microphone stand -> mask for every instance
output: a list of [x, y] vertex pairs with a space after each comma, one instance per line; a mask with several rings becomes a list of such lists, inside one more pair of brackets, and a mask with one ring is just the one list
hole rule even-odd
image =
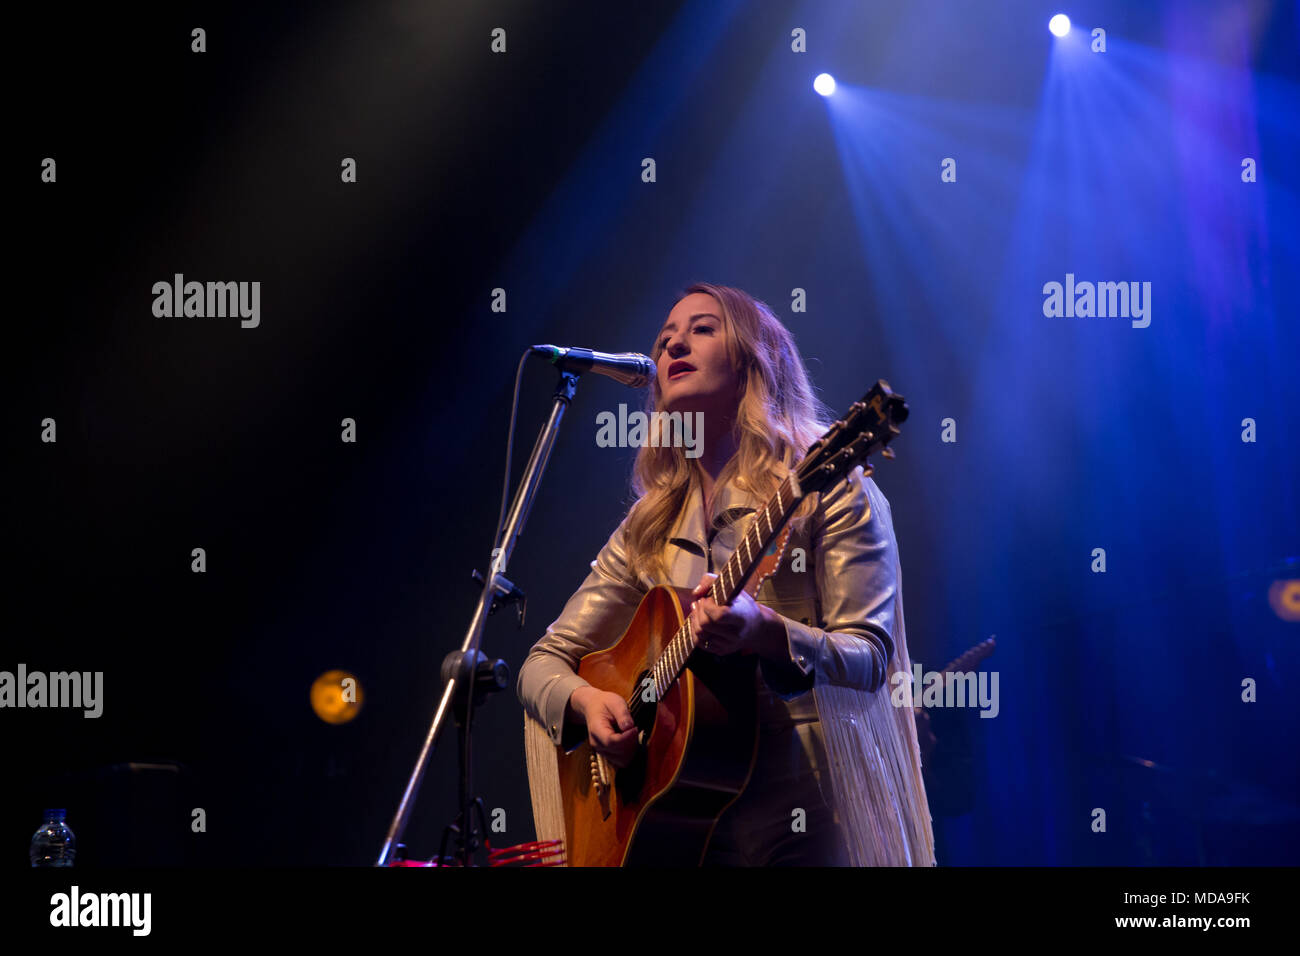
[[[508, 597], [517, 591], [504, 576], [504, 571], [526, 521], [555, 441], [564, 413], [575, 394], [579, 373], [561, 370], [550, 415], [540, 431], [508, 515], [499, 549], [494, 549], [487, 583], [482, 591], [459, 652], [467, 666], [444, 668], [445, 689], [375, 865], [385, 867], [396, 861], [395, 852], [408, 823], [429, 761], [460, 683], [469, 683], [465, 695], [465, 724], [469, 726], [476, 696], [474, 684], [480, 642], [487, 618], [501, 598]], [[462, 835], [467, 866], [473, 839], [474, 824], [469, 812], [467, 775], [472, 755], [466, 751], [461, 759]]]

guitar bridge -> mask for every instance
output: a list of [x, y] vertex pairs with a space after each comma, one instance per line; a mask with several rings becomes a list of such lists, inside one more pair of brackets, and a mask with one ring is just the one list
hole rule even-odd
[[592, 782], [602, 811], [602, 820], [608, 819], [611, 814], [610, 795], [613, 770], [604, 756], [593, 751], [591, 755], [591, 766]]

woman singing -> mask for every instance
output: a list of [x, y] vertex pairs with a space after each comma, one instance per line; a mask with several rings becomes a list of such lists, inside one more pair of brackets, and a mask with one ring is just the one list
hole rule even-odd
[[637, 453], [632, 484], [638, 499], [592, 563], [592, 571], [526, 659], [518, 679], [518, 696], [537, 724], [528, 747], [573, 747], [584, 740], [616, 766], [624, 766], [635, 750], [637, 733], [623, 696], [590, 686], [574, 672], [584, 654], [610, 646], [624, 633], [643, 595], [656, 584], [695, 587], [690, 621], [701, 647], [715, 655], [757, 654], [759, 752], [749, 783], [716, 823], [703, 865], [934, 865], [933, 839], [911, 706], [894, 706], [895, 674], [911, 675], [903, 621], [901, 576], [888, 501], [861, 469], [822, 494], [809, 496], [796, 512], [784, 562], [753, 598], [743, 592], [728, 606], [718, 606], [705, 592], [758, 511], [829, 424], [812, 390], [792, 337], [765, 304], [730, 286], [690, 285], [668, 315], [651, 351], [659, 370], [649, 397], [651, 411], [703, 413], [703, 453], [689, 458], [684, 448], [646, 445]]

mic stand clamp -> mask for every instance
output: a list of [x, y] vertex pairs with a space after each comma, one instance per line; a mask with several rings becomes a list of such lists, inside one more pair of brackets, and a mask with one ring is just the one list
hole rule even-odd
[[[497, 591], [492, 598], [488, 613], [493, 614], [502, 607], [508, 604], [517, 604], [518, 629], [524, 628], [527, 598], [525, 593], [503, 576], [498, 573], [497, 578]], [[475, 568], [471, 573], [472, 579], [480, 590], [486, 586], [486, 582], [482, 574]]]

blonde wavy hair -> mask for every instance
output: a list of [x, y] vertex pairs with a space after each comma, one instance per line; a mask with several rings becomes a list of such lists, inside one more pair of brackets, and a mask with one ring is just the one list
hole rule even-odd
[[[729, 481], [765, 502], [829, 425], [831, 417], [814, 392], [792, 336], [766, 304], [737, 288], [707, 283], [693, 283], [681, 292], [674, 304], [694, 292], [710, 295], [717, 301], [729, 359], [740, 383], [737, 409], [732, 431], [738, 451], [717, 477], [717, 487]], [[683, 447], [661, 447], [647, 442], [638, 451], [632, 472], [632, 490], [637, 499], [630, 509], [626, 535], [628, 570], [634, 580], [643, 574], [657, 583], [669, 583], [663, 553], [668, 534], [685, 505], [693, 482], [698, 481], [696, 459], [687, 459]], [[646, 412], [661, 411], [662, 398], [657, 377], [647, 395]], [[795, 521], [805, 523], [816, 507], [818, 495], [810, 495], [795, 513]], [[658, 335], [650, 353], [657, 363], [663, 350]]]

